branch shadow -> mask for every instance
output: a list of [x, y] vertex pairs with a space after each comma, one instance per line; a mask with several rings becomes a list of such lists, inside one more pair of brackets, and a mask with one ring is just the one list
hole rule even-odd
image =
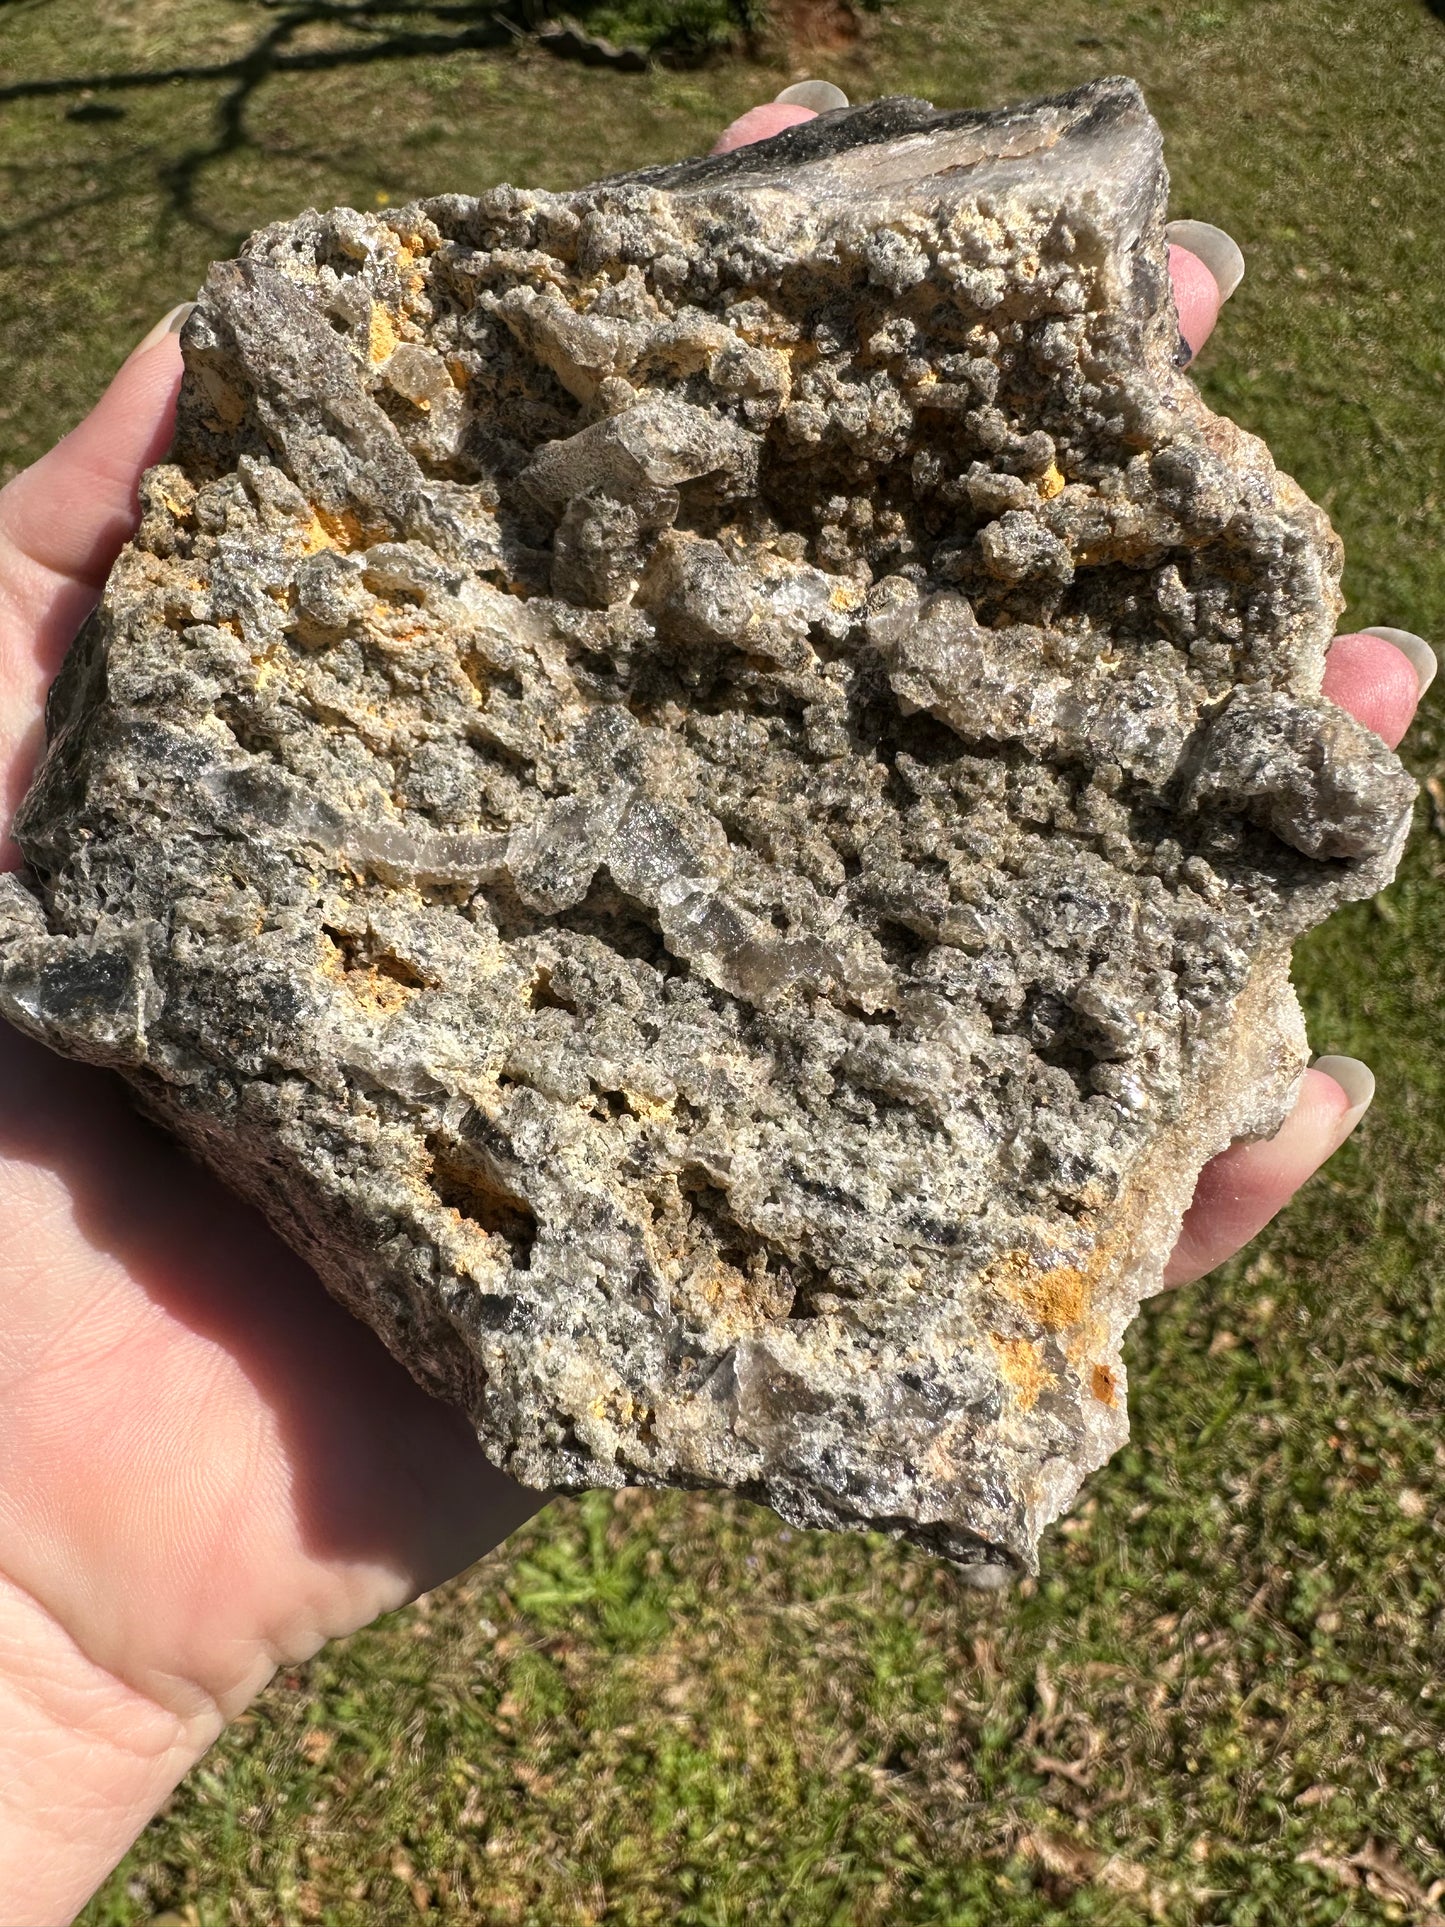
[[[247, 118], [263, 88], [280, 75], [337, 70], [515, 45], [539, 28], [555, 10], [546, 0], [253, 0], [253, 5], [273, 18], [246, 51], [225, 60], [19, 80], [0, 87], [0, 109], [13, 103], [51, 98], [74, 101], [65, 117], [82, 122], [108, 122], [124, 117], [117, 97], [178, 85], [227, 83], [214, 109], [209, 139], [186, 150], [159, 171], [169, 214], [217, 239], [236, 240], [208, 218], [199, 205], [199, 187], [208, 168], [256, 143]], [[650, 55], [669, 64], [693, 65], [719, 49], [718, 31], [693, 9], [682, 4], [675, 24], [651, 34]], [[758, 26], [758, 0], [719, 0], [719, 18], [731, 22], [738, 41], [751, 44]], [[604, 0], [572, 0], [567, 12], [582, 26], [603, 10]], [[349, 38], [322, 47], [295, 44], [316, 28], [331, 28]], [[45, 3], [41, 0], [0, 0], [0, 9]]]

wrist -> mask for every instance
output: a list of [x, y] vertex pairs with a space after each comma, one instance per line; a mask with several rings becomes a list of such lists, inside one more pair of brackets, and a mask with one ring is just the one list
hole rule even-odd
[[70, 1921], [118, 1862], [185, 1773], [207, 1751], [225, 1722], [215, 1708], [185, 1718], [157, 1704], [88, 1659], [66, 1632], [25, 1592], [0, 1576], [0, 1927], [50, 1927]]

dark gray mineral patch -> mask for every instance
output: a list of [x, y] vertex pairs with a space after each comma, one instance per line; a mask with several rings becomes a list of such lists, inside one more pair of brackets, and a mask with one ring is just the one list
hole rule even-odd
[[1176, 364], [1159, 131], [1128, 81], [1005, 112], [941, 114], [908, 99], [830, 115], [749, 150], [557, 194], [506, 188], [380, 212], [305, 212], [214, 268], [183, 337], [187, 371], [173, 456], [144, 481], [144, 519], [51, 695], [48, 757], [18, 822], [27, 869], [0, 884], [0, 998], [10, 1019], [59, 1050], [121, 1070], [144, 1106], [259, 1207], [430, 1390], [467, 1408], [495, 1462], [531, 1486], [731, 1486], [806, 1526], [883, 1527], [987, 1572], [1032, 1565], [1040, 1532], [1127, 1436], [1120, 1336], [1159, 1275], [1201, 1164], [1233, 1138], [1278, 1125], [1306, 1060], [1288, 953], [1297, 935], [1393, 874], [1414, 788], [1387, 747], [1318, 693], [1337, 610], [1338, 541], [1260, 442], [1210, 414]]

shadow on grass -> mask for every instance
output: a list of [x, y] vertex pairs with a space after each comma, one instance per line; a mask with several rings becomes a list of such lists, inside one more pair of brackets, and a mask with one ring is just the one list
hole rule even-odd
[[[273, 17], [246, 51], [222, 61], [19, 80], [0, 88], [0, 104], [47, 98], [74, 100], [65, 118], [83, 123], [123, 119], [123, 96], [182, 83], [228, 83], [215, 106], [210, 140], [190, 148], [161, 168], [160, 179], [173, 214], [214, 235], [221, 232], [198, 207], [198, 185], [208, 166], [254, 144], [247, 123], [248, 110], [269, 80], [287, 73], [324, 71], [504, 46], [520, 40], [562, 9], [541, 0], [284, 0], [251, 0], [253, 11]], [[763, 0], [642, 0], [620, 9], [625, 19], [635, 15], [635, 37], [652, 57], [676, 64], [695, 64], [731, 43], [751, 39], [762, 28]], [[573, 0], [565, 10], [582, 25], [604, 11], [603, 0]], [[316, 29], [330, 29], [340, 37], [323, 46], [295, 44]], [[0, 11], [45, 5], [45, 0], [0, 0]], [[613, 21], [620, 11], [615, 3], [604, 10]]]

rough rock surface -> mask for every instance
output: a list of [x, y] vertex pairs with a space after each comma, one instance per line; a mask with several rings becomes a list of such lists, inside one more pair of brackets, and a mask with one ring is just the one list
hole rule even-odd
[[746, 151], [557, 194], [503, 188], [374, 214], [308, 211], [214, 268], [182, 340], [188, 369], [173, 457], [145, 480], [144, 521], [52, 693], [48, 757], [18, 827], [28, 869], [0, 885], [0, 995], [6, 1015], [61, 1050], [121, 1069], [144, 1104], [262, 1209], [427, 1386], [468, 1408], [492, 1457], [529, 1485], [732, 1485], [803, 1525], [882, 1526], [989, 1573], [1034, 1562], [1038, 1534], [1127, 1435], [1120, 1335], [1159, 1272], [1201, 1164], [1234, 1136], [1277, 1126], [1305, 1061], [1287, 961], [1293, 937], [1392, 875], [1414, 788], [1384, 744], [1318, 696], [1341, 556], [1325, 520], [1254, 439], [1209, 414], [1177, 366], [1158, 130], [1128, 81], [1007, 112], [942, 114], [911, 100], [835, 114]]

